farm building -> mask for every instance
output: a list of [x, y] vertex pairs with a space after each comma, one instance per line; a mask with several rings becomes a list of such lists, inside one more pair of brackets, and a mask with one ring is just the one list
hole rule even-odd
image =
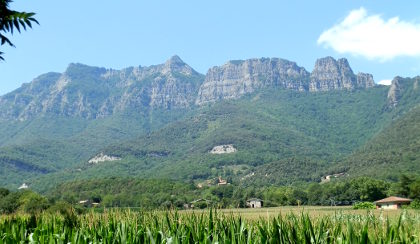
[[246, 205], [251, 208], [261, 208], [263, 205], [263, 201], [260, 199], [256, 198], [252, 198], [246, 201]]
[[377, 209], [399, 209], [401, 206], [406, 204], [406, 205], [410, 204], [412, 200], [407, 198], [404, 198], [392, 196], [387, 198], [379, 200], [374, 202], [376, 206]]

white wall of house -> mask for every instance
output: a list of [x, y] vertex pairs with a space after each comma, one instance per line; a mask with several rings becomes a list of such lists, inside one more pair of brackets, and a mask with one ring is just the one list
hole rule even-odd
[[379, 207], [381, 209], [397, 209], [399, 208], [398, 204], [394, 203], [389, 203], [385, 204], [380, 204]]
[[262, 207], [261, 202], [262, 201], [249, 201], [249, 207], [254, 208], [260, 208]]

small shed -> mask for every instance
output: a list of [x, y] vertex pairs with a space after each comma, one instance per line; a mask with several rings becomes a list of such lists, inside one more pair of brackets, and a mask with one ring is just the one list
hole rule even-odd
[[407, 205], [411, 203], [412, 201], [412, 199], [398, 197], [392, 196], [374, 202], [376, 206], [377, 209], [397, 209], [401, 208], [402, 205]]
[[255, 198], [251, 198], [246, 201], [246, 205], [251, 208], [259, 208], [263, 207], [263, 201], [261, 199]]

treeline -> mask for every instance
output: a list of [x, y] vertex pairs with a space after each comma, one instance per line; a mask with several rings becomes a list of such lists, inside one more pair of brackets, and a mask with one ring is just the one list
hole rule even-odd
[[392, 195], [411, 198], [415, 200], [412, 205], [416, 207], [420, 205], [420, 176], [402, 175], [398, 182], [391, 182], [365, 177], [332, 181], [324, 184], [314, 183], [296, 186], [280, 186], [261, 187], [226, 185], [218, 185], [198, 187], [192, 182], [184, 182], [167, 180], [126, 178], [110, 178], [78, 181], [62, 184], [52, 191], [43, 196], [28, 190], [11, 192], [4, 188], [0, 190], [0, 213], [27, 212], [31, 213], [51, 209], [59, 209], [68, 205], [80, 208], [87, 207], [138, 207], [142, 209], [164, 209], [173, 208], [180, 209], [189, 208], [194, 203], [195, 207], [204, 208], [210, 206], [220, 208], [241, 208], [246, 207], [246, 200], [253, 198], [259, 198], [263, 200], [266, 207], [271, 207], [289, 205], [325, 205], [329, 206], [344, 205], [350, 205], [360, 202], [372, 202]]
[[39, 213], [44, 211], [59, 212], [63, 214], [68, 214], [70, 210], [78, 209], [74, 208], [68, 203], [60, 201], [55, 201], [54, 199], [50, 199], [35, 192], [28, 190], [23, 190], [12, 192], [4, 188], [0, 188], [0, 214], [24, 213], [33, 214]]

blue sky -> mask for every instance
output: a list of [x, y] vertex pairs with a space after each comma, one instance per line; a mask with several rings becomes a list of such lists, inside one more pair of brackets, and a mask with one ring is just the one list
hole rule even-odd
[[24, 82], [29, 82], [38, 75], [50, 71], [63, 72], [69, 63], [78, 62], [90, 65], [118, 69], [130, 66], [159, 64], [176, 54], [200, 73], [205, 73], [209, 67], [224, 64], [227, 60], [266, 57], [277, 57], [291, 60], [311, 71], [317, 58], [327, 56], [348, 58], [353, 70], [372, 73], [376, 81], [391, 79], [395, 76], [414, 76], [420, 74], [420, 44], [420, 1], [414, 1], [410, 4], [386, 1], [225, 1], [218, 0], [206, 1], [146, 1], [124, 0], [118, 1], [94, 0], [84, 1], [80, 0], [66, 1], [47, 0], [31, 1], [16, 0], [12, 5], [12, 9], [35, 12], [40, 25], [28, 31], [10, 37], [17, 48], [0, 47], [6, 61], [0, 63], [0, 94], [4, 94], [17, 88]]

